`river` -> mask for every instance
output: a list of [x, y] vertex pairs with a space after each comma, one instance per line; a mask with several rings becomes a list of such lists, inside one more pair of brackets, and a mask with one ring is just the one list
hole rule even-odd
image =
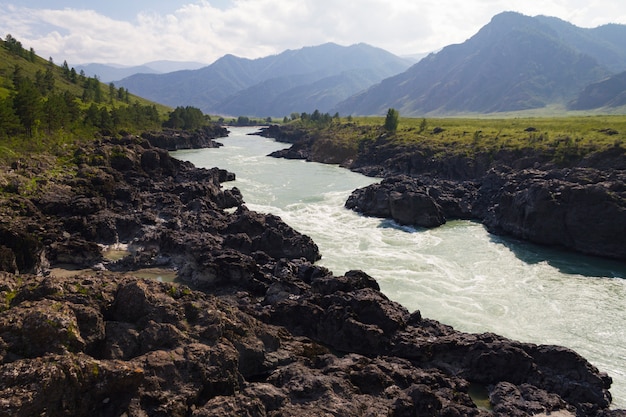
[[220, 148], [172, 152], [174, 157], [208, 168], [216, 166], [236, 173], [237, 180], [223, 185], [228, 188], [235, 186], [241, 190], [246, 204], [252, 210], [276, 214], [297, 230], [313, 238], [323, 255], [320, 263], [339, 275], [351, 269], [361, 269], [377, 279], [384, 293], [410, 310], [420, 310], [423, 316], [437, 320], [466, 332], [492, 332], [524, 342], [563, 345], [575, 350], [613, 378], [613, 407], [626, 408], [626, 264], [552, 249], [489, 234], [481, 224], [468, 221], [450, 221], [441, 227], [429, 230], [401, 227], [391, 221], [364, 217], [344, 208], [344, 203], [353, 190], [378, 181], [336, 166], [266, 157], [270, 152], [289, 146], [262, 137], [248, 134], [258, 130], [253, 128], [231, 128], [231, 136], [218, 140], [225, 145]]

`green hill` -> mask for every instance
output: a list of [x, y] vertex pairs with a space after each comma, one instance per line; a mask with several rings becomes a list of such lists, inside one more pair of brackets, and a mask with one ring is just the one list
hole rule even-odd
[[60, 66], [37, 55], [32, 48], [27, 49], [14, 37], [7, 35], [5, 40], [0, 40], [0, 162], [6, 162], [17, 158], [21, 155], [39, 152], [60, 153], [75, 141], [94, 137], [95, 132], [114, 136], [122, 131], [131, 132], [159, 128], [170, 112], [170, 108], [149, 101], [129, 93], [127, 89], [101, 83], [97, 78], [78, 73], [65, 62]]
[[[0, 39], [0, 98], [6, 98], [15, 89], [11, 79], [16, 66], [21, 67], [25, 76], [34, 80], [38, 71], [45, 72], [48, 67], [51, 67], [54, 78], [54, 88], [61, 92], [67, 91], [78, 97], [82, 96], [84, 90], [84, 86], [77, 82], [73, 82], [64, 76], [63, 66], [36, 55], [35, 51], [31, 49], [27, 50], [22, 46], [22, 53], [12, 50], [7, 41]], [[170, 107], [159, 104], [130, 93], [128, 98], [132, 102], [137, 102], [142, 105], [155, 105], [161, 114], [171, 111]], [[103, 102], [110, 102], [109, 89], [109, 84], [100, 83], [103, 94]], [[123, 100], [118, 100], [114, 96], [116, 104], [123, 104]], [[88, 78], [92, 78], [82, 75], [83, 82]], [[81, 80], [81, 75], [77, 73], [77, 80]]]

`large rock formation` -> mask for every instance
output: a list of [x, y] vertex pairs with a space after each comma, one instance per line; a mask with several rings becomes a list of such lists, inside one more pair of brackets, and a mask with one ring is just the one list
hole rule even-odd
[[470, 182], [459, 183], [441, 180], [436, 181], [426, 177], [416, 178], [400, 175], [387, 177], [379, 183], [354, 191], [346, 202], [346, 207], [366, 215], [385, 218], [390, 218], [403, 225], [411, 225], [428, 228], [439, 226], [445, 222], [447, 218], [460, 218], [467, 219], [472, 218], [472, 208], [477, 197], [477, 186]]
[[[9, 192], [0, 209], [0, 265], [9, 272], [0, 273], [0, 416], [321, 416], [522, 416], [559, 411], [590, 416], [619, 416], [622, 411], [609, 411], [611, 378], [566, 348], [519, 343], [491, 334], [466, 334], [421, 316], [384, 297], [374, 279], [359, 270], [337, 276], [313, 263], [320, 256], [314, 243], [275, 217], [248, 211], [237, 189], [224, 190], [220, 184], [234, 175], [218, 169], [196, 169], [135, 137], [105, 139], [76, 151], [74, 174], [42, 178], [39, 193], [30, 194], [27, 176], [37, 167], [17, 166], [2, 183]], [[130, 271], [149, 266], [175, 269], [188, 285], [142, 280], [128, 275]], [[102, 248], [114, 244], [128, 245], [129, 254], [116, 262], [106, 258]], [[67, 263], [89, 270], [65, 278], [48, 268]], [[476, 389], [490, 398], [490, 409], [477, 407]]]
[[[510, 235], [539, 244], [558, 246], [597, 256], [626, 260], [626, 174], [622, 171], [604, 171], [588, 168], [559, 170], [555, 169], [549, 171], [528, 169], [517, 171], [509, 169], [494, 169], [478, 181], [452, 181], [401, 176], [391, 176], [379, 183], [354, 191], [346, 203], [346, 207], [367, 215], [394, 219], [401, 224], [409, 224], [424, 227], [432, 227], [440, 225], [439, 219], [478, 219], [493, 233]], [[414, 203], [416, 196], [430, 203], [419, 206]]]

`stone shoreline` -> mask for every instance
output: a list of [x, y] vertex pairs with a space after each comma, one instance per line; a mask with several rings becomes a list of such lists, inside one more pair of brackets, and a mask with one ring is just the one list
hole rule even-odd
[[[320, 255], [314, 241], [290, 228], [278, 217], [249, 211], [239, 190], [221, 187], [235, 175], [219, 169], [199, 169], [170, 157], [166, 150], [153, 147], [145, 138], [101, 139], [74, 153], [75, 173], [49, 179], [35, 195], [21, 192], [20, 186], [37, 167], [22, 165], [7, 174], [15, 192], [4, 194], [0, 208], [0, 269], [7, 271], [0, 274], [0, 416], [125, 416], [525, 416], [562, 411], [584, 416], [624, 416], [626, 411], [609, 409], [611, 379], [573, 351], [560, 347], [521, 343], [492, 334], [467, 334], [409, 311], [382, 295], [375, 280], [360, 270], [338, 276], [314, 263]], [[187, 285], [128, 277], [129, 272], [143, 268], [173, 269]], [[91, 269], [76, 276], [55, 276], [48, 271], [60, 263]], [[130, 254], [116, 261], [105, 259], [102, 247], [122, 243]], [[489, 395], [491, 409], [478, 408], [469, 393], [477, 388]]]

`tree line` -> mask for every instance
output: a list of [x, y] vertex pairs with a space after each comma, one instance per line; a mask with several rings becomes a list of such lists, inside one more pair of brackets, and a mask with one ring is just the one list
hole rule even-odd
[[70, 131], [91, 127], [95, 127], [103, 131], [113, 131], [124, 128], [151, 128], [159, 125], [159, 115], [155, 106], [142, 106], [137, 102], [131, 105], [117, 106], [111, 100], [112, 106], [103, 105], [102, 93], [99, 84], [94, 84], [91, 78], [86, 79], [82, 96], [78, 97], [67, 90], [62, 91], [54, 87], [54, 78], [49, 70], [37, 72], [34, 79], [24, 74], [20, 67], [16, 66], [11, 79], [12, 87], [11, 92], [6, 98], [0, 98], [0, 136], [11, 136], [21, 134], [31, 136], [40, 130], [48, 134], [61, 130]]
[[30, 50], [26, 51], [21, 42], [16, 39], [12, 35], [8, 34], [5, 39], [4, 44], [4, 48], [13, 54], [21, 57], [30, 61], [31, 62], [35, 62], [36, 56], [34, 49], [30, 47]]

